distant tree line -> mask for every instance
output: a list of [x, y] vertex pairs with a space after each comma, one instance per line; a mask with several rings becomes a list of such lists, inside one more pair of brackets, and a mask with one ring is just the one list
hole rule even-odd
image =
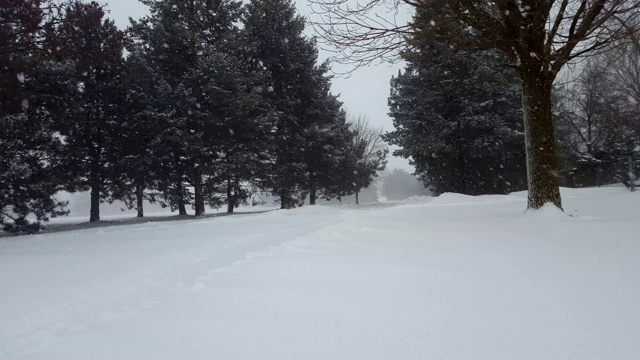
[[387, 201], [393, 201], [404, 200], [414, 196], [424, 196], [431, 195], [430, 191], [426, 189], [420, 179], [413, 175], [409, 174], [406, 170], [395, 168], [393, 170], [385, 174], [381, 190], [383, 195]]
[[106, 17], [105, 9], [96, 2], [40, 0], [18, 0], [0, 4], [0, 201], [0, 225], [7, 231], [37, 231], [42, 220], [66, 214], [65, 204], [56, 200], [58, 191], [91, 191], [90, 221], [100, 221], [100, 203], [121, 200], [144, 216], [143, 201], [158, 202], [185, 216], [190, 206], [198, 217], [208, 208], [226, 207], [229, 212], [248, 202], [253, 189], [267, 190], [277, 196], [283, 209], [298, 206], [308, 198], [312, 205], [319, 197], [332, 198], [353, 194], [368, 185], [385, 164], [386, 149], [376, 137], [362, 138], [361, 122], [350, 123], [338, 97], [330, 92], [329, 63], [319, 63], [315, 41], [304, 36], [305, 23], [290, 0], [253, 0], [247, 3], [231, 0], [140, 0], [150, 8], [150, 16], [134, 21], [124, 32]]

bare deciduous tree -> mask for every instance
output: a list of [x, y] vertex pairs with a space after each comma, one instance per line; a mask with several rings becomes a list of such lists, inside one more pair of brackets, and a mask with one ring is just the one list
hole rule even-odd
[[[344, 55], [350, 55], [357, 65], [368, 64], [374, 57], [387, 56], [402, 48], [402, 39], [411, 36], [414, 40], [427, 37], [442, 41], [464, 42], [481, 49], [497, 49], [505, 52], [522, 80], [525, 137], [527, 154], [528, 208], [539, 208], [550, 202], [562, 208], [557, 176], [556, 144], [552, 116], [551, 90], [557, 75], [567, 63], [584, 56], [606, 50], [638, 29], [640, 0], [376, 0], [354, 1], [365, 5], [355, 5], [353, 0], [308, 0], [315, 6], [319, 19], [316, 23], [325, 39]], [[410, 6], [428, 19], [420, 24], [393, 26], [393, 21], [383, 21], [374, 9], [387, 8], [399, 9], [403, 6]], [[434, 11], [434, 5], [439, 5], [439, 11]]]
[[386, 164], [385, 159], [388, 152], [387, 145], [382, 138], [385, 129], [373, 127], [366, 116], [358, 115], [349, 122], [349, 127], [353, 135], [353, 148], [355, 149], [357, 158], [356, 171], [358, 172], [354, 178], [356, 204], [359, 204], [359, 190], [370, 185], [372, 179], [377, 171], [383, 170]]
[[615, 114], [618, 107], [617, 96], [613, 96], [606, 70], [607, 63], [603, 57], [588, 60], [585, 67], [576, 80], [565, 85], [560, 91], [563, 116], [559, 116], [561, 126], [565, 127], [572, 135], [572, 151], [585, 159], [593, 158], [600, 149], [603, 143], [617, 130], [619, 117]]
[[618, 94], [627, 99], [627, 105], [625, 111], [623, 125], [627, 131], [632, 132], [636, 138], [640, 138], [640, 41], [637, 35], [639, 34], [634, 34], [629, 42], [624, 43], [613, 51], [607, 54], [608, 60], [606, 69], [609, 80], [610, 88]]
[[[621, 112], [623, 106], [622, 95], [614, 90], [607, 70], [609, 63], [609, 54], [605, 56], [599, 56], [588, 59], [584, 68], [575, 81], [570, 82], [556, 89], [557, 105], [557, 117], [558, 141], [576, 161], [584, 175], [582, 185], [599, 186], [600, 170], [604, 168], [604, 161], [610, 161], [611, 156], [619, 150], [624, 136], [624, 117]], [[572, 168], [572, 175], [576, 171], [576, 168]]]
[[353, 118], [349, 123], [351, 132], [354, 132], [354, 144], [357, 146], [363, 144], [365, 151], [361, 159], [366, 162], [372, 161], [377, 158], [379, 153], [383, 152], [387, 148], [387, 144], [383, 141], [382, 136], [384, 133], [384, 129], [380, 127], [380, 128], [373, 127], [367, 117], [363, 115], [359, 115]]

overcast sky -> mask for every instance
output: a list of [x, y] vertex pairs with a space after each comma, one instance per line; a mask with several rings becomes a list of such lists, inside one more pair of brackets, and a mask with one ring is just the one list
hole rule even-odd
[[[335, 77], [332, 88], [334, 93], [340, 94], [346, 110], [352, 115], [365, 114], [374, 126], [382, 127], [387, 131], [393, 129], [392, 121], [387, 114], [388, 112], [387, 100], [389, 93], [389, 83], [391, 76], [396, 74], [402, 65], [384, 64], [358, 69], [348, 78]], [[100, 0], [100, 2], [108, 5], [107, 7], [110, 12], [109, 17], [113, 19], [119, 28], [124, 29], [129, 25], [129, 17], [136, 19], [146, 15], [148, 11], [144, 5], [135, 0]], [[395, 167], [402, 168], [411, 172], [415, 171], [405, 159], [389, 156], [387, 169], [391, 170]], [[303, 15], [308, 16], [310, 11], [307, 0], [295, 0], [298, 11]], [[333, 65], [335, 72], [344, 72], [351, 69], [344, 66]], [[320, 62], [330, 57], [331, 53], [320, 51]], [[313, 30], [308, 28], [308, 34], [313, 36]]]

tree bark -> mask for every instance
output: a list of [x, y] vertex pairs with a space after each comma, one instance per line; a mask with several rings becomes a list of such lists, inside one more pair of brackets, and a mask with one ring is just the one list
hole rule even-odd
[[90, 222], [96, 222], [100, 221], [100, 192], [101, 188], [99, 179], [93, 178], [91, 182], [90, 205]]
[[196, 217], [205, 215], [205, 211], [203, 191], [201, 180], [200, 178], [196, 178], [193, 185], [194, 185], [195, 205], [195, 215]]
[[143, 199], [144, 197], [144, 186], [143, 186], [141, 181], [138, 181], [136, 185], [136, 201], [137, 217], [140, 218], [144, 217]]
[[292, 207], [292, 202], [291, 198], [285, 191], [281, 191], [280, 193], [281, 209], [291, 209]]
[[527, 165], [528, 195], [528, 209], [539, 209], [549, 202], [562, 209], [561, 197], [557, 175], [557, 164], [555, 136], [552, 115], [552, 109], [551, 96], [553, 79], [536, 71], [531, 72], [525, 72], [521, 74], [522, 81], [524, 121]]
[[355, 193], [355, 203], [358, 204], [359, 204], [359, 190], [356, 190]]
[[231, 213], [230, 214], [234, 212], [235, 204], [235, 197], [233, 193], [232, 192], [232, 186], [231, 179], [227, 179], [227, 213]]
[[316, 189], [312, 188], [310, 191], [310, 205], [316, 205], [317, 193]]
[[179, 180], [176, 185], [179, 193], [178, 206], [179, 215], [183, 216], [187, 216], [186, 205], [184, 199], [184, 188], [182, 182]]
[[187, 214], [185, 200], [184, 201], [185, 194], [185, 190], [183, 185], [184, 173], [182, 170], [181, 161], [178, 152], [175, 152], [174, 165], [176, 168], [176, 186], [179, 194], [178, 205], [179, 216], [186, 216]]
[[185, 203], [183, 199], [179, 199], [178, 201], [178, 205], [179, 215], [183, 215], [186, 216], [187, 214]]

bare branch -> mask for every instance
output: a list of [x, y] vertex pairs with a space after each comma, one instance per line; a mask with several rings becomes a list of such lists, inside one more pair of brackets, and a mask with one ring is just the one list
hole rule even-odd
[[[491, 0], [308, 0], [314, 14], [310, 22], [323, 42], [323, 48], [334, 52], [336, 62], [365, 66], [375, 62], [395, 62], [399, 60], [399, 55], [411, 45], [409, 39], [433, 37], [462, 44], [470, 39], [461, 39], [459, 34], [451, 32], [451, 26], [466, 26], [480, 37], [474, 45], [481, 49], [493, 48], [501, 50], [509, 55], [515, 67], [527, 61], [548, 72], [553, 78], [569, 62], [594, 53], [608, 50], [612, 44], [637, 32], [640, 28], [639, 10], [640, 0]], [[412, 21], [408, 18], [410, 12], [422, 11], [422, 15], [431, 18], [430, 26]], [[435, 14], [432, 8], [438, 2], [445, 12]]]

